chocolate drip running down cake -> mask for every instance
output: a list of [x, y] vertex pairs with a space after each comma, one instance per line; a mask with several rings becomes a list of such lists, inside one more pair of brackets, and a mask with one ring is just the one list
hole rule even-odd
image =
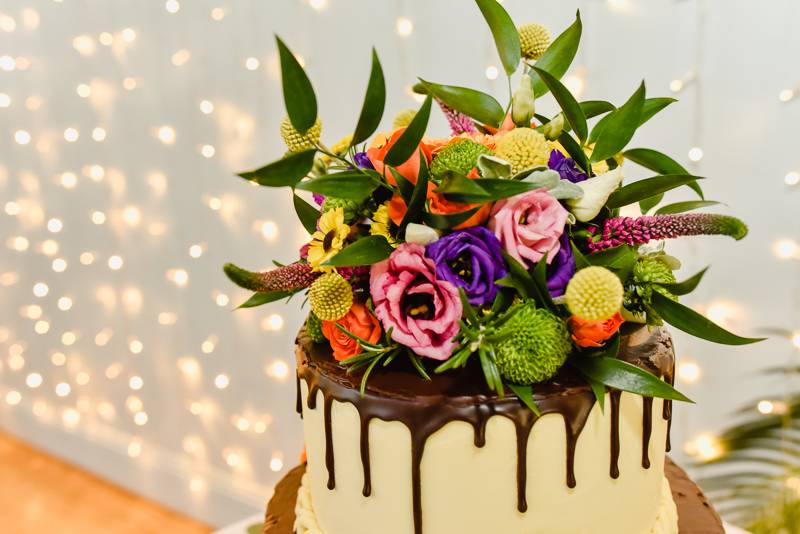
[[[557, 533], [612, 532], [622, 534], [678, 533], [676, 511], [664, 473], [665, 451], [669, 448], [670, 402], [616, 391], [608, 392], [602, 411], [589, 387], [565, 367], [556, 377], [536, 388], [536, 401], [542, 414], [539, 418], [516, 397], [488, 395], [469, 368], [463, 373], [434, 376], [431, 381], [423, 380], [412, 371], [399, 368], [374, 376], [362, 398], [357, 381], [331, 357], [329, 349], [301, 335], [298, 340], [298, 409], [303, 415], [309, 463], [298, 502], [297, 534], [429, 534], [505, 532]], [[671, 382], [674, 361], [671, 339], [665, 330], [641, 328], [623, 337], [619, 357]]]

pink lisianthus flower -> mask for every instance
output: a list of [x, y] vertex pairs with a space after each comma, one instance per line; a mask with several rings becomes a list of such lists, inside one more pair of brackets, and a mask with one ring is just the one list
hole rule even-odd
[[505, 251], [521, 263], [530, 265], [539, 261], [546, 256], [549, 264], [560, 249], [560, 239], [568, 218], [568, 211], [544, 188], [524, 193], [496, 203], [488, 226], [500, 241]]
[[447, 360], [455, 347], [454, 337], [459, 333], [459, 323], [462, 313], [462, 305], [457, 288], [449, 282], [436, 279], [434, 261], [425, 257], [425, 248], [417, 244], [406, 243], [399, 246], [388, 259], [371, 267], [370, 291], [374, 303], [375, 313], [386, 331], [391, 330], [392, 339], [414, 351], [418, 355], [438, 360]]

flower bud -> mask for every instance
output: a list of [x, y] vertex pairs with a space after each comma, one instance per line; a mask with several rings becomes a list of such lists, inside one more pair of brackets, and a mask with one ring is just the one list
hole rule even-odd
[[535, 98], [532, 79], [527, 75], [523, 75], [517, 88], [512, 97], [512, 120], [518, 126], [529, 127], [533, 118], [535, 111]]
[[406, 242], [423, 245], [427, 245], [436, 241], [439, 239], [439, 234], [435, 229], [421, 224], [411, 223], [406, 227], [405, 236]]
[[541, 131], [546, 138], [548, 140], [552, 141], [558, 139], [562, 134], [564, 126], [564, 117], [563, 113], [559, 113], [549, 122], [541, 126]]

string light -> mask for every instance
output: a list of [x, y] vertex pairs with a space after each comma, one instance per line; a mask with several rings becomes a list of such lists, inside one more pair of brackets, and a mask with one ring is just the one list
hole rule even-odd
[[77, 340], [77, 334], [71, 331], [67, 331], [62, 334], [61, 339], [62, 344], [66, 346], [70, 346], [74, 344]]
[[125, 28], [121, 33], [122, 39], [126, 42], [131, 43], [136, 40], [137, 35], [135, 31], [131, 28]]
[[800, 332], [797, 332], [792, 335], [792, 343], [796, 349], [800, 350]]
[[14, 406], [18, 405], [21, 401], [22, 397], [19, 392], [15, 390], [11, 390], [6, 393], [5, 399], [6, 403], [10, 406]]
[[690, 149], [688, 153], [688, 158], [693, 162], [698, 162], [702, 160], [704, 155], [702, 148], [695, 146]]
[[6, 55], [2, 55], [4, 56], [0, 56], [0, 70], [8, 72], [15, 70], [16, 66], [16, 62], [13, 57]]
[[492, 80], [496, 80], [499, 76], [499, 70], [497, 66], [493, 65], [488, 65], [485, 71], [485, 75], [487, 79]]
[[268, 376], [277, 380], [283, 380], [287, 378], [289, 373], [289, 366], [285, 361], [281, 360], [276, 360], [267, 367], [266, 371]]
[[797, 90], [795, 89], [787, 88], [780, 91], [778, 97], [779, 100], [784, 103], [787, 103], [793, 100], [797, 97]]
[[56, 385], [55, 390], [55, 394], [60, 397], [64, 397], [68, 396], [71, 392], [71, 386], [65, 382], [61, 382]]
[[773, 413], [775, 409], [774, 405], [771, 401], [767, 400], [762, 400], [757, 403], [757, 411], [763, 415], [768, 415]]
[[80, 421], [81, 417], [79, 412], [73, 408], [66, 408], [62, 413], [62, 421], [65, 426], [70, 428], [78, 425]]
[[80, 54], [84, 56], [89, 56], [94, 54], [96, 49], [96, 45], [94, 40], [91, 36], [87, 35], [81, 35], [74, 38], [72, 42], [73, 48]]
[[325, 9], [326, 8], [328, 3], [327, 0], [309, 0], [309, 4], [313, 9], [317, 11], [321, 11]]
[[223, 20], [226, 14], [224, 9], [220, 7], [216, 7], [211, 10], [210, 15], [213, 21], [218, 21], [218, 22]]
[[773, 253], [780, 259], [791, 259], [797, 257], [798, 253], [798, 244], [794, 241], [790, 239], [779, 239], [773, 246]]
[[43, 320], [38, 320], [34, 326], [34, 330], [37, 334], [42, 335], [46, 334], [50, 329], [50, 322]]
[[214, 382], [215, 386], [219, 389], [223, 389], [227, 388], [230, 383], [229, 377], [225, 374], [219, 374], [215, 377]]
[[176, 139], [176, 132], [172, 126], [165, 125], [158, 128], [157, 133], [157, 137], [163, 144], [170, 145], [174, 143]]
[[215, 147], [211, 145], [207, 144], [206, 144], [201, 147], [201, 153], [204, 157], [208, 158], [212, 158], [215, 155], [216, 151]]
[[38, 373], [29, 373], [26, 378], [26, 384], [29, 388], [34, 389], [38, 388], [42, 385], [43, 381], [42, 375]]
[[722, 445], [717, 437], [708, 433], [703, 433], [688, 441], [685, 447], [685, 452], [690, 455], [695, 457], [702, 461], [710, 461], [722, 455], [723, 451]]
[[8, 108], [11, 104], [11, 99], [8, 94], [4, 93], [0, 93], [0, 108]]
[[22, 145], [28, 145], [31, 141], [31, 137], [30, 133], [25, 130], [17, 130], [14, 134], [14, 139], [17, 144]]
[[793, 171], [786, 174], [784, 181], [787, 186], [797, 186], [800, 182], [800, 172]]
[[58, 367], [63, 366], [66, 362], [66, 355], [62, 352], [57, 351], [51, 354], [51, 362], [54, 366]]
[[166, 11], [172, 14], [173, 14], [177, 13], [180, 9], [180, 3], [176, 0], [167, 0], [165, 3], [165, 7]]
[[413, 22], [407, 17], [403, 16], [397, 18], [396, 22], [395, 27], [397, 34], [403, 37], [408, 37], [413, 32], [414, 28]]
[[73, 305], [73, 302], [71, 298], [65, 296], [58, 299], [57, 306], [61, 311], [67, 311], [71, 309]]
[[224, 293], [220, 293], [216, 295], [215, 299], [214, 299], [216, 304], [221, 307], [224, 307], [228, 305], [230, 301], [229, 297], [225, 294]]
[[47, 284], [43, 282], [37, 282], [33, 287], [33, 294], [37, 297], [42, 298], [46, 296], [49, 292], [49, 288]]
[[142, 452], [142, 448], [143, 448], [141, 440], [137, 439], [133, 439], [135, 440], [130, 441], [127, 448], [127, 452], [128, 456], [132, 458], [136, 458], [140, 456]]
[[124, 89], [129, 90], [127, 91], [132, 91], [137, 88], [138, 83], [136, 79], [132, 77], [126, 77], [125, 79], [124, 77], [122, 84]]
[[131, 390], [137, 391], [143, 388], [143, 380], [140, 376], [136, 375], [133, 375], [129, 380], [129, 386]]
[[113, 43], [114, 39], [112, 34], [108, 32], [101, 32], [98, 37], [98, 40], [102, 45], [107, 46], [111, 46]]
[[261, 322], [261, 326], [263, 330], [268, 331], [276, 331], [280, 330], [283, 326], [284, 322], [283, 318], [278, 314], [274, 313], [264, 318]]
[[245, 61], [245, 67], [247, 70], [254, 71], [258, 69], [260, 65], [260, 61], [257, 58], [253, 57], [248, 57]]
[[117, 270], [121, 269], [124, 264], [123, 258], [117, 255], [113, 255], [109, 257], [107, 264], [111, 270]]
[[101, 127], [95, 127], [92, 131], [92, 138], [94, 141], [101, 142], [105, 140], [107, 136], [107, 133], [105, 129]]
[[207, 100], [202, 100], [200, 103], [200, 109], [203, 114], [211, 114], [214, 110], [214, 105], [211, 101]]
[[68, 171], [61, 174], [60, 177], [60, 182], [63, 187], [68, 189], [72, 189], [76, 187], [77, 183], [77, 174]]
[[47, 221], [47, 228], [49, 232], [56, 233], [60, 232], [63, 228], [63, 224], [61, 220], [56, 218], [53, 218]]
[[51, 266], [52, 270], [57, 273], [63, 272], [67, 269], [68, 263], [62, 258], [57, 258], [52, 261]]
[[171, 62], [173, 66], [179, 67], [184, 65], [188, 62], [191, 57], [191, 52], [186, 49], [182, 49], [175, 52], [171, 57]]

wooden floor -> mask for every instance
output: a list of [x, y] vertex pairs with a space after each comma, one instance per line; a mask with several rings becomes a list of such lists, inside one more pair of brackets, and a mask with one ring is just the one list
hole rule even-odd
[[31, 447], [13, 437], [0, 433], [0, 530], [5, 534], [203, 534], [211, 531], [210, 527], [162, 507], [153, 502], [137, 496]]

